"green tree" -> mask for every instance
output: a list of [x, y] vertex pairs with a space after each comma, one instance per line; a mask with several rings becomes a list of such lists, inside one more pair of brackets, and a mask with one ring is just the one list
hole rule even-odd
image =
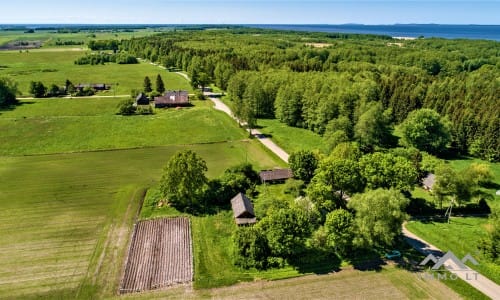
[[47, 93], [47, 89], [43, 84], [42, 82], [34, 81], [33, 80], [30, 84], [30, 93], [36, 98], [40, 98], [45, 97]]
[[252, 268], [261, 269], [266, 269], [268, 266], [268, 258], [271, 254], [271, 250], [269, 248], [266, 237], [261, 228], [257, 226], [251, 227], [238, 227], [238, 228], [233, 235], [234, 250], [235, 258], [235, 265], [239, 266], [246, 269]]
[[207, 170], [206, 162], [194, 152], [190, 150], [186, 150], [175, 153], [169, 160], [164, 168], [162, 177], [160, 183], [160, 190], [163, 196], [171, 203], [175, 206], [182, 209], [191, 208], [196, 205], [207, 182], [205, 174]]
[[479, 247], [488, 259], [496, 263], [500, 263], [500, 207], [496, 206], [492, 208], [492, 211], [489, 217], [489, 225], [487, 228], [487, 236], [480, 239]]
[[152, 92], [152, 84], [150, 78], [147, 76], [145, 76], [143, 84], [143, 89], [145, 93], [149, 93]]
[[315, 202], [321, 210], [330, 211], [335, 208], [344, 207], [345, 203], [344, 197], [346, 193], [350, 194], [364, 190], [364, 182], [360, 172], [359, 164], [357, 162], [347, 159], [340, 159], [326, 158], [320, 162], [316, 173], [307, 189], [307, 193], [311, 200]]
[[376, 153], [364, 155], [359, 161], [360, 169], [360, 173], [366, 180], [367, 187], [371, 189], [384, 188], [388, 189], [393, 188], [401, 190], [412, 190], [417, 180], [418, 173], [413, 163], [405, 157], [397, 156], [390, 153], [374, 152]]
[[160, 74], [158, 74], [156, 78], [156, 91], [161, 94], [163, 94], [165, 91], [165, 87], [164, 83]]
[[349, 208], [355, 211], [354, 225], [355, 231], [354, 245], [361, 247], [387, 247], [392, 245], [395, 239], [401, 232], [401, 227], [403, 222], [407, 216], [404, 210], [409, 202], [398, 190], [390, 190], [379, 189], [371, 190], [362, 194], [358, 194], [351, 198], [348, 204]]
[[117, 114], [124, 115], [131, 115], [135, 114], [136, 110], [133, 99], [126, 99], [118, 103], [117, 108]]
[[326, 216], [326, 220], [324, 226], [327, 233], [327, 245], [335, 250], [339, 255], [343, 256], [347, 255], [350, 251], [352, 247], [352, 241], [354, 237], [354, 218], [352, 214], [348, 211], [343, 209], [338, 209], [331, 212]]
[[444, 152], [451, 139], [449, 122], [435, 111], [430, 109], [420, 109], [411, 112], [402, 124], [401, 128], [403, 135], [403, 143], [407, 146], [412, 146], [420, 150], [422, 150], [434, 154]]
[[258, 226], [264, 230], [272, 256], [288, 259], [296, 257], [298, 254], [302, 253], [305, 248], [305, 244], [306, 238], [311, 234], [311, 227], [307, 215], [300, 209], [282, 208], [281, 209], [273, 210], [257, 224]]
[[312, 151], [304, 150], [300, 150], [295, 152], [291, 153], [289, 160], [289, 165], [293, 172], [295, 178], [302, 180], [306, 183], [310, 182], [313, 176], [318, 164], [318, 160], [316, 156]]
[[394, 139], [392, 135], [392, 129], [390, 116], [391, 112], [390, 110], [384, 111], [382, 104], [379, 102], [373, 102], [369, 104], [368, 108], [360, 117], [354, 128], [355, 136], [356, 139], [362, 148], [367, 150], [371, 150], [378, 146], [384, 147], [389, 146], [394, 143]]
[[18, 103], [17, 102], [16, 97], [17, 92], [18, 92], [17, 88], [17, 84], [11, 80], [7, 78], [1, 77], [0, 80], [0, 107], [3, 107]]

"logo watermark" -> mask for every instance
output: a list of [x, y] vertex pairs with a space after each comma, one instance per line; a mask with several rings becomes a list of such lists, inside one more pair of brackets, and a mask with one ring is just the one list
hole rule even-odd
[[[468, 281], [473, 280], [477, 280], [478, 276], [478, 273], [465, 265], [465, 263], [469, 262], [475, 265], [479, 264], [476, 259], [469, 254], [467, 254], [460, 260], [453, 252], [449, 251], [443, 256], [438, 258], [432, 254], [430, 254], [418, 265], [422, 266], [426, 266], [431, 260], [434, 264], [431, 268], [434, 272], [429, 273], [425, 272], [420, 274], [420, 277], [427, 279], [442, 280], [456, 280], [459, 278]], [[446, 270], [442, 270], [443, 267]]]

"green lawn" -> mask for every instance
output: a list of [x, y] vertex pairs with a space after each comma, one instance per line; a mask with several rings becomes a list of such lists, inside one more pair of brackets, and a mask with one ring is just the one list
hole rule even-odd
[[257, 123], [261, 132], [272, 137], [273, 140], [286, 151], [289, 153], [300, 150], [319, 150], [324, 153], [326, 153], [328, 148], [321, 136], [309, 130], [301, 128], [290, 127], [276, 119], [259, 119]]
[[408, 222], [407, 227], [410, 231], [444, 251], [450, 250], [460, 258], [469, 253], [478, 260], [479, 264], [478, 266], [471, 265], [469, 266], [496, 282], [500, 284], [500, 266], [486, 260], [478, 248], [479, 240], [486, 235], [486, 228], [487, 218], [469, 217], [452, 217], [450, 224], [443, 222], [436, 222], [412, 221]]
[[177, 74], [168, 72], [156, 66], [146, 63], [127, 65], [122, 65], [111, 63], [103, 65], [75, 65], [73, 61], [89, 52], [81, 50], [75, 51], [63, 51], [64, 48], [31, 50], [27, 53], [16, 51], [0, 51], [0, 76], [8, 77], [18, 83], [19, 89], [23, 96], [29, 96], [29, 90], [30, 82], [35, 80], [43, 82], [47, 87], [54, 83], [63, 87], [67, 78], [74, 84], [83, 83], [105, 83], [113, 86], [110, 90], [99, 94], [104, 95], [128, 95], [132, 89], [142, 89], [144, 77], [149, 76], [153, 81], [160, 73], [167, 89], [181, 89], [192, 91], [191, 87], [185, 79]]
[[275, 162], [265, 154], [257, 143], [233, 142], [231, 143], [160, 147], [124, 150], [20, 157], [0, 157], [0, 229], [2, 233], [0, 237], [0, 264], [5, 267], [0, 272], [0, 298], [28, 298], [38, 296], [53, 298], [73, 298], [78, 291], [82, 295], [97, 293], [111, 295], [116, 289], [123, 260], [123, 256], [133, 219], [136, 214], [145, 187], [156, 184], [161, 175], [162, 167], [174, 152], [188, 148], [198, 152], [207, 162], [210, 177], [217, 176], [227, 167], [245, 161], [247, 147], [256, 154], [251, 161], [259, 167], [268, 168], [274, 166]]
[[24, 101], [21, 106], [11, 111], [2, 111], [0, 117], [0, 140], [6, 141], [0, 144], [0, 155], [23, 155], [57, 153], [125, 148], [204, 143], [212, 143], [228, 141], [237, 141], [246, 138], [246, 134], [242, 129], [238, 128], [232, 119], [222, 113], [211, 108], [208, 102], [198, 101], [195, 106], [178, 110], [174, 109], [158, 109], [154, 115], [140, 116], [121, 116], [113, 114], [120, 99], [50, 99]]

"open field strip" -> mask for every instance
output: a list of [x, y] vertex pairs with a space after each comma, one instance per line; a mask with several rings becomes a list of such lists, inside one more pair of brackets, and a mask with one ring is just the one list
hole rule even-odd
[[462, 299], [456, 293], [438, 281], [422, 279], [416, 274], [390, 266], [386, 266], [380, 271], [368, 271], [346, 270], [336, 273], [321, 275], [312, 275], [283, 280], [271, 281], [260, 280], [253, 282], [241, 283], [228, 287], [210, 289], [194, 290], [188, 287], [179, 287], [166, 290], [124, 295], [119, 299], [254, 299]]
[[167, 89], [184, 89], [192, 92], [192, 89], [187, 81], [183, 78], [176, 74], [162, 70], [148, 63], [143, 63], [126, 65], [122, 65], [111, 63], [103, 65], [75, 65], [74, 61], [88, 52], [86, 51], [48, 51], [50, 52], [30, 50], [28, 53], [16, 51], [0, 51], [0, 77], [8, 77], [17, 82], [22, 96], [30, 96], [29, 91], [30, 82], [35, 80], [41, 82], [48, 87], [52, 84], [63, 86], [68, 78], [73, 84], [84, 83], [104, 83], [109, 84], [113, 87], [109, 90], [99, 94], [106, 95], [112, 95], [130, 94], [132, 89], [142, 90], [144, 77], [149, 76], [153, 81], [157, 74], [161, 74]]

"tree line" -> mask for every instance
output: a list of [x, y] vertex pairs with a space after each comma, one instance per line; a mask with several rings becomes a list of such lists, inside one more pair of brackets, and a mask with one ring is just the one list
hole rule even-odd
[[[242, 28], [213, 32], [200, 30], [196, 31], [177, 31], [146, 38], [139, 38], [121, 42], [121, 47], [131, 54], [158, 62], [167, 67], [186, 70], [194, 78], [193, 85], [197, 87], [213, 83], [229, 93], [237, 109], [247, 115], [250, 120], [260, 117], [276, 117], [291, 126], [303, 127], [322, 134], [327, 134], [328, 123], [335, 128], [340, 123], [354, 127], [363, 113], [385, 113], [386, 121], [393, 125], [401, 123], [411, 111], [422, 108], [431, 108], [443, 116], [447, 116], [451, 123], [451, 149], [455, 152], [469, 154], [494, 161], [500, 160], [499, 151], [500, 143], [498, 119], [500, 109], [497, 103], [500, 87], [498, 80], [500, 61], [497, 50], [499, 42], [487, 41], [424, 39], [403, 42], [400, 46], [391, 43], [389, 37], [342, 35], [319, 33], [298, 33]], [[345, 137], [336, 132], [336, 138], [353, 139], [356, 133], [348, 130]], [[327, 47], [314, 49], [313, 43], [323, 43]]]

